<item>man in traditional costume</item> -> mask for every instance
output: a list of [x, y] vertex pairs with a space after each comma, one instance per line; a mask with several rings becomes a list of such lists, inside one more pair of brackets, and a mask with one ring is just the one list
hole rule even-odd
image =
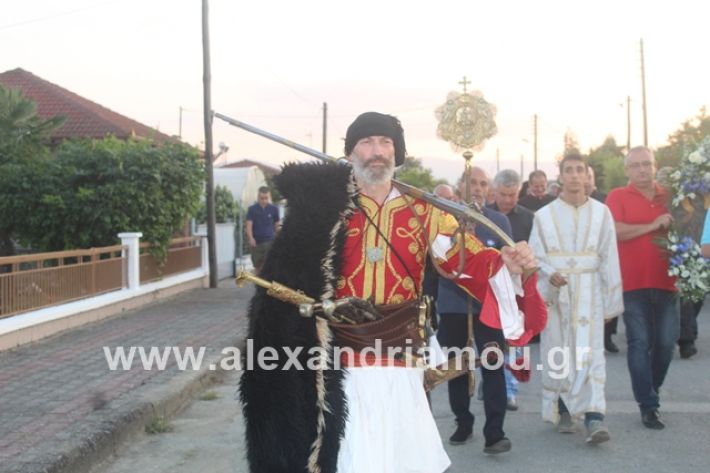
[[[288, 202], [288, 214], [263, 267], [261, 277], [299, 290], [319, 302], [352, 297], [379, 305], [404, 304], [419, 299], [428, 245], [443, 272], [458, 273], [456, 280], [482, 303], [481, 321], [499, 329], [502, 320], [517, 320], [516, 289], [519, 303], [529, 314], [517, 337], [540, 328], [533, 323], [545, 317], [544, 304], [536, 290], [534, 273], [521, 285], [519, 274], [536, 266], [535, 259], [526, 243], [504, 248], [502, 252], [487, 248], [471, 235], [452, 241], [455, 224], [442, 225], [442, 213], [426, 201], [402, 195], [392, 183], [394, 167], [404, 163], [405, 147], [403, 131], [396, 117], [370, 112], [360, 115], [347, 130], [344, 151], [352, 166], [317, 164], [287, 165], [274, 181]], [[335, 369], [334, 347], [346, 343], [326, 318], [301, 316], [297, 307], [270, 296], [258, 287], [249, 311], [249, 335], [255, 352], [267, 346], [277, 351], [279, 367], [270, 371], [256, 365], [242, 375], [240, 390], [246, 424], [247, 458], [252, 472], [305, 472], [314, 473], [411, 472], [434, 473], [443, 471], [451, 464], [442, 446], [423, 388], [424, 368], [417, 366], [370, 366], [370, 358], [360, 355], [348, 360], [347, 369]], [[323, 363], [315, 368], [307, 364], [311, 348], [321, 348]], [[310, 369], [297, 370], [285, 360], [298, 349], [297, 361]]]
[[569, 433], [576, 431], [574, 418], [584, 416], [588, 443], [600, 443], [609, 440], [609, 432], [603, 422], [606, 408], [605, 395], [606, 371], [604, 348], [604, 323], [621, 314], [624, 307], [614, 222], [608, 207], [584, 194], [584, 183], [588, 179], [587, 164], [579, 154], [571, 154], [564, 157], [559, 166], [562, 191], [557, 199], [536, 212], [529, 243], [540, 263], [539, 288], [548, 306], [549, 316], [548, 323], [541, 335], [540, 353], [543, 366], [543, 419], [558, 424], [558, 432]]

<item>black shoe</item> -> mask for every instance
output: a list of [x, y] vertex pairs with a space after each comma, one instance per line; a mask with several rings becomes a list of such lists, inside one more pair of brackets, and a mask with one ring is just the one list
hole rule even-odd
[[486, 454], [498, 454], [507, 452], [511, 450], [512, 446], [511, 442], [507, 437], [503, 437], [494, 443], [490, 445], [486, 445], [482, 451]]
[[656, 430], [661, 430], [665, 428], [665, 424], [661, 421], [659, 413], [657, 409], [653, 409], [642, 414], [642, 421], [645, 427]]
[[458, 424], [457, 429], [449, 439], [449, 443], [452, 445], [460, 445], [465, 444], [468, 440], [472, 438], [472, 425], [466, 425]]
[[683, 359], [687, 359], [695, 355], [698, 351], [694, 343], [695, 342], [687, 342], [679, 345], [680, 350], [680, 357]]
[[611, 336], [605, 338], [605, 350], [610, 353], [618, 353], [619, 349], [617, 345], [612, 341]]

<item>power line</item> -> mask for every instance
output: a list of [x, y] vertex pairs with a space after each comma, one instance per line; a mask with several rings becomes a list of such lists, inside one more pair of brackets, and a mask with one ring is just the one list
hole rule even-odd
[[271, 69], [267, 68], [267, 69], [281, 84], [285, 88], [298, 98], [308, 105], [314, 108], [320, 109], [320, 105], [318, 105], [313, 101], [305, 97], [288, 85], [276, 72]]

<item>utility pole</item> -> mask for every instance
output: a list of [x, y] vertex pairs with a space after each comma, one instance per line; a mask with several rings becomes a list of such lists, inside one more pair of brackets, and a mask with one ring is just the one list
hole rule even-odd
[[496, 172], [498, 173], [500, 170], [500, 157], [499, 148], [497, 148], [496, 151]]
[[216, 250], [215, 241], [215, 233], [216, 221], [214, 195], [214, 181], [212, 159], [212, 148], [213, 144], [212, 127], [213, 118], [211, 104], [211, 69], [210, 56], [208, 0], [202, 0], [202, 32], [203, 54], [203, 102], [205, 145], [205, 159], [207, 175], [206, 194], [208, 245], [209, 275], [209, 282], [210, 288], [217, 288], [218, 283]]
[[630, 106], [631, 100], [630, 96], [627, 96], [627, 154], [631, 147], [631, 117]]
[[322, 152], [327, 155], [327, 104], [325, 101], [323, 104], [323, 118], [322, 129], [323, 127], [322, 134]]
[[534, 170], [537, 170], [538, 154], [538, 117], [536, 113], [534, 116]]
[[643, 124], [643, 128], [644, 146], [648, 147], [648, 138], [647, 115], [646, 88], [645, 79], [645, 65], [644, 54], [643, 39], [641, 39], [640, 42], [641, 71], [642, 93], [642, 102]]
[[179, 132], [178, 136], [181, 140], [182, 138], [182, 126], [183, 112], [183, 108], [181, 105], [179, 108]]
[[524, 173], [524, 156], [522, 153], [520, 156], [520, 172], [521, 180]]

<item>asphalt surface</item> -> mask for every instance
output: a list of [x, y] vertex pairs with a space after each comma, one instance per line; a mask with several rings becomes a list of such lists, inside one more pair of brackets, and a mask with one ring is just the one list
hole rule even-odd
[[[450, 446], [446, 441], [455, 428], [454, 419], [449, 409], [446, 387], [438, 387], [433, 394], [433, 412], [453, 465], [447, 472], [559, 472], [563, 471], [644, 473], [651, 472], [707, 472], [710, 462], [710, 337], [710, 299], [699, 316], [698, 355], [683, 361], [676, 353], [661, 393], [662, 412], [666, 430], [652, 431], [643, 426], [632, 394], [626, 362], [626, 350], [623, 323], [619, 325], [620, 333], [615, 337], [622, 352], [607, 355], [607, 424], [611, 433], [611, 441], [594, 447], [586, 444], [583, 429], [576, 434], [559, 434], [552, 425], [541, 421], [541, 377], [534, 372], [530, 383], [520, 385], [519, 410], [506, 415], [505, 431], [513, 444], [512, 452], [495, 456], [483, 455], [483, 439], [481, 431], [484, 419], [482, 402], [472, 399], [472, 411], [476, 417], [474, 438], [463, 446]], [[171, 421], [173, 431], [160, 434], [141, 434], [117, 448], [112, 455], [93, 467], [92, 472], [121, 473], [148, 472], [152, 473], [247, 472], [244, 456], [242, 415], [235, 395], [239, 372], [231, 371], [226, 373], [220, 385], [203, 390], [188, 408]], [[533, 344], [532, 353], [537, 358], [537, 346]], [[207, 398], [212, 400], [200, 400], [206, 392]]]

